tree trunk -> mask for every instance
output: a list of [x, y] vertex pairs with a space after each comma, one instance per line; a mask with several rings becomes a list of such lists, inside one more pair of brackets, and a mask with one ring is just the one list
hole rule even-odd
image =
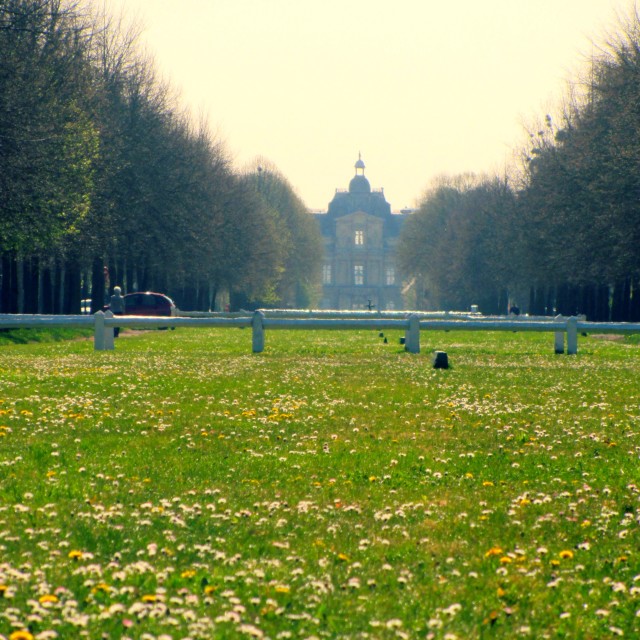
[[606, 322], [610, 321], [611, 316], [610, 311], [610, 289], [608, 285], [600, 285], [598, 288], [597, 317], [597, 321]]
[[72, 314], [79, 314], [81, 310], [81, 271], [79, 266], [76, 262], [71, 262], [67, 269], [65, 307], [65, 313]]
[[556, 302], [555, 287], [551, 286], [547, 286], [547, 293], [545, 305], [546, 314], [552, 316], [556, 316]]
[[216, 300], [217, 294], [217, 288], [213, 282], [209, 280], [209, 287], [208, 285], [209, 293], [209, 311], [215, 311]]
[[[528, 313], [531, 315], [535, 315], [535, 289], [532, 285], [529, 290], [529, 298]], [[507, 311], [508, 313], [508, 308]]]
[[16, 313], [18, 308], [18, 263], [15, 255], [11, 254], [3, 258], [2, 309], [3, 313]]
[[58, 283], [57, 302], [56, 309], [58, 314], [64, 314], [65, 304], [66, 271], [66, 267], [64, 263], [61, 264], [58, 275], [59, 276]]
[[105, 304], [105, 286], [104, 263], [103, 259], [101, 257], [97, 257], [93, 260], [91, 276], [91, 314], [95, 313], [100, 310], [102, 310]]
[[43, 266], [41, 261], [39, 261], [37, 273], [37, 314], [44, 314], [45, 302], [45, 293], [44, 289], [45, 275], [45, 270]]
[[17, 314], [24, 314], [25, 299], [24, 284], [24, 263], [22, 259], [18, 256], [15, 261], [16, 267], [17, 302]]
[[43, 302], [42, 313], [49, 314], [54, 314], [54, 290], [55, 267], [50, 260], [49, 265], [41, 269], [42, 277], [42, 298]]
[[631, 290], [630, 313], [630, 322], [640, 322], [640, 278], [635, 277], [632, 281]]
[[39, 259], [35, 257], [25, 262], [25, 308], [26, 312], [32, 314], [38, 312], [39, 296]]
[[508, 313], [508, 302], [509, 298], [507, 289], [502, 288], [499, 293], [498, 306], [497, 312], [499, 315]]

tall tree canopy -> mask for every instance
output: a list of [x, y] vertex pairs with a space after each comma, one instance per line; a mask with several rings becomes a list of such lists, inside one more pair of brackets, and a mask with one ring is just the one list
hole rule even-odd
[[152, 64], [138, 53], [135, 30], [121, 29], [121, 23], [103, 15], [93, 19], [83, 6], [70, 0], [0, 0], [0, 311], [79, 312], [81, 295], [92, 295], [94, 311], [102, 307], [109, 285], [122, 284], [127, 289], [159, 289], [173, 296], [183, 308], [211, 308], [222, 291], [232, 291], [238, 299], [290, 304], [310, 300], [321, 247], [314, 233], [313, 220], [281, 175], [270, 169], [263, 174], [263, 190], [246, 175], [235, 175], [222, 145], [213, 139], [205, 124], [195, 125], [167, 84], [158, 81]]
[[545, 116], [542, 123], [528, 132], [528, 142], [522, 150], [523, 167], [517, 187], [498, 179], [471, 181], [464, 177], [442, 181], [427, 193], [416, 214], [406, 224], [400, 248], [401, 263], [407, 275], [413, 276], [430, 295], [419, 303], [463, 309], [474, 301], [484, 310], [506, 309], [505, 296], [516, 297], [532, 313], [583, 313], [595, 320], [640, 320], [640, 113], [640, 17], [635, 13], [620, 24], [618, 35], [610, 39], [592, 59], [583, 77], [573, 84], [558, 117]]
[[514, 219], [514, 194], [502, 180], [463, 175], [456, 178], [442, 178], [431, 190], [427, 191], [418, 209], [405, 223], [400, 240], [399, 253], [399, 265], [405, 276], [416, 280], [420, 306], [449, 309], [468, 309], [471, 304], [478, 304], [483, 311], [494, 314], [507, 307], [504, 292], [512, 283], [514, 254], [509, 235]]
[[242, 177], [243, 183], [256, 194], [270, 216], [276, 236], [272, 242], [273, 249], [279, 263], [277, 273], [272, 283], [271, 301], [286, 307], [304, 308], [317, 300], [319, 293], [318, 285], [323, 254], [322, 236], [318, 224], [282, 173], [270, 162], [260, 157], [246, 168]]

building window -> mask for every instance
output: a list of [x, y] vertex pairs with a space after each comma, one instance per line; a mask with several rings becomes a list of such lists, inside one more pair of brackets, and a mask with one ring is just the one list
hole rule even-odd
[[325, 264], [323, 265], [322, 276], [322, 280], [323, 284], [327, 285], [332, 283], [332, 271], [331, 264]]
[[354, 285], [359, 286], [364, 285], [364, 265], [354, 265]]
[[362, 230], [357, 230], [355, 231], [354, 240], [354, 244], [357, 246], [363, 246], [364, 244], [364, 231]]
[[386, 268], [386, 285], [395, 285], [395, 271], [394, 267], [391, 266]]

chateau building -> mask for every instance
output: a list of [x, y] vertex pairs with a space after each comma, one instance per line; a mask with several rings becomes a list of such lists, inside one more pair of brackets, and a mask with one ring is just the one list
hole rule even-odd
[[326, 213], [315, 213], [322, 232], [324, 243], [324, 254], [321, 308], [346, 310], [357, 309], [395, 310], [403, 308], [402, 284], [397, 271], [395, 257], [396, 247], [401, 227], [408, 213], [394, 214], [385, 198], [383, 190], [373, 190], [364, 174], [365, 165], [360, 156], [355, 165], [355, 175], [350, 181], [348, 190], [337, 189]]

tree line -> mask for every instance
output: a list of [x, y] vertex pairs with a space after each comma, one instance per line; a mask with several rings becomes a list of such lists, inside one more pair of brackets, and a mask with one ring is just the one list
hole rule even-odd
[[533, 314], [583, 314], [596, 321], [640, 321], [640, 19], [636, 13], [620, 22], [617, 36], [609, 37], [586, 66], [584, 74], [574, 80], [557, 116], [548, 115], [527, 134], [527, 141], [519, 151], [519, 162], [499, 177], [465, 175], [440, 179], [426, 192], [415, 214], [406, 222], [400, 244], [399, 261], [404, 274], [416, 282], [416, 305], [428, 308], [468, 309], [470, 304], [477, 304], [484, 313], [506, 313], [510, 302]]
[[265, 160], [243, 171], [234, 171], [222, 144], [213, 138], [204, 122], [196, 122], [180, 105], [170, 86], [158, 79], [152, 63], [138, 52], [136, 34], [111, 17], [93, 15], [83, 3], [61, 0], [0, 0], [0, 312], [79, 313], [82, 299], [91, 297], [93, 311], [101, 308], [111, 286], [120, 285], [126, 290], [157, 290], [169, 294], [183, 309], [211, 309], [223, 293], [234, 305], [278, 304], [302, 307], [315, 301], [322, 251], [320, 230], [284, 176]]

